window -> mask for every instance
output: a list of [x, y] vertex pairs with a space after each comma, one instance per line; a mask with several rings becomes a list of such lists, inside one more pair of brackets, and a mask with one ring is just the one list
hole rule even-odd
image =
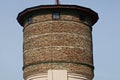
[[54, 17], [52, 18], [56, 20], [60, 18], [60, 13], [56, 12], [57, 13], [53, 13], [52, 17]]
[[32, 16], [30, 16], [27, 18], [28, 24], [32, 23]]
[[84, 15], [80, 15], [79, 17], [81, 22], [82, 20], [84, 22], [86, 19]]

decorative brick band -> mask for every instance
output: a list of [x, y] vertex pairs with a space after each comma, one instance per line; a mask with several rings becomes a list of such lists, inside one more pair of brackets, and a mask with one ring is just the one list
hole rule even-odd
[[60, 35], [69, 35], [83, 38], [84, 39], [90, 40], [91, 42], [91, 38], [87, 36], [85, 36], [75, 33], [62, 32], [52, 32], [54, 33], [49, 33], [39, 34], [28, 37], [24, 39], [24, 43], [30, 40], [30, 39], [34, 39], [35, 38], [44, 36], [49, 35], [57, 35], [55, 34]]
[[43, 62], [45, 61], [39, 62], [41, 61], [33, 63], [32, 64], [26, 65], [23, 67], [23, 70], [29, 66], [41, 64], [47, 64], [51, 63], [49, 64], [56, 63], [68, 63], [80, 65], [86, 66], [92, 68], [90, 69], [94, 69], [94, 66], [84, 63], [71, 62], [63, 61], [47, 61]]
[[73, 48], [73, 45], [72, 48], [66, 47], [63, 46], [63, 47], [58, 46], [60, 47], [52, 46], [54, 47], [50, 46], [52, 47], [42, 48], [38, 49], [25, 52], [24, 54], [24, 58], [25, 62], [24, 60], [24, 65], [28, 65], [36, 62], [49, 61], [53, 60], [54, 61], [64, 61], [71, 62], [84, 63], [92, 65], [93, 61], [92, 60], [92, 55], [91, 51], [88, 51], [84, 49], [77, 48]]
[[45, 48], [43, 49], [52, 48], [56, 48], [58, 50], [61, 48], [78, 48], [83, 50], [85, 48], [81, 47], [69, 46], [46, 46], [42, 47], [39, 47], [27, 50], [24, 50], [25, 55], [27, 52], [37, 50], [42, 49]]
[[74, 34], [79, 34], [85, 36], [87, 35], [88, 37], [92, 34], [89, 33], [91, 33], [91, 29], [86, 25], [82, 24], [83, 23], [74, 22], [70, 21], [72, 22], [66, 21], [51, 21], [49, 22], [48, 20], [47, 22], [39, 23], [32, 24], [26, 27], [24, 27], [24, 39], [25, 39], [32, 36], [41, 34], [50, 33], [57, 33], [55, 32], [60, 33], [66, 33], [64, 32], [73, 34], [76, 33]]
[[82, 47], [84, 49], [88, 49], [86, 50], [92, 49], [89, 47], [92, 47], [92, 43], [91, 42], [93, 41], [90, 40], [77, 35], [74, 35], [70, 34], [72, 35], [66, 34], [56, 34], [52, 33], [54, 34], [50, 34], [34, 38], [32, 38], [26, 41], [24, 41], [24, 51], [29, 50], [36, 48], [48, 46], [67, 46]]

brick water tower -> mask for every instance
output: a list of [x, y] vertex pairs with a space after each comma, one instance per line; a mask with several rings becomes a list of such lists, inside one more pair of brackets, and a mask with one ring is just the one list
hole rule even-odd
[[27, 80], [92, 80], [94, 76], [93, 54], [92, 43], [92, 26], [97, 22], [98, 18], [98, 14], [92, 10], [88, 8], [80, 6], [74, 5], [60, 5], [58, 1], [58, 0], [57, 1], [56, 5], [44, 5], [28, 8], [23, 11], [18, 15], [17, 19], [21, 26], [23, 26], [24, 40], [23, 49], [24, 67], [23, 65], [24, 79]]

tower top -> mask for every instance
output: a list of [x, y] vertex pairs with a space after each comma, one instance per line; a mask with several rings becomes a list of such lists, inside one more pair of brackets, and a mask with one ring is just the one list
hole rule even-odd
[[[25, 10], [18, 14], [18, 15], [17, 19], [21, 26], [23, 26], [25, 18], [29, 15], [34, 15], [32, 14], [40, 11], [47, 11], [51, 10], [52, 12], [57, 11], [69, 10], [70, 11], [77, 11], [78, 13], [78, 14], [82, 12], [82, 13], [86, 14], [91, 17], [92, 21], [91, 25], [92, 24], [93, 25], [97, 22], [98, 18], [98, 14], [89, 8], [84, 7], [75, 5], [56, 5], [58, 6], [54, 5], [39, 5], [41, 6], [37, 6], [25, 9]], [[60, 0], [55, 0], [58, 1]]]

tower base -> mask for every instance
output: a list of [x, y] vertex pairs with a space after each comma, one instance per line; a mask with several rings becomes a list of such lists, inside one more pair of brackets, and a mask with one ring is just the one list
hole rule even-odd
[[89, 80], [89, 79], [82, 75], [74, 73], [68, 73], [67, 70], [48, 70], [48, 73], [41, 73], [37, 74], [27, 77], [28, 78], [24, 80]]

